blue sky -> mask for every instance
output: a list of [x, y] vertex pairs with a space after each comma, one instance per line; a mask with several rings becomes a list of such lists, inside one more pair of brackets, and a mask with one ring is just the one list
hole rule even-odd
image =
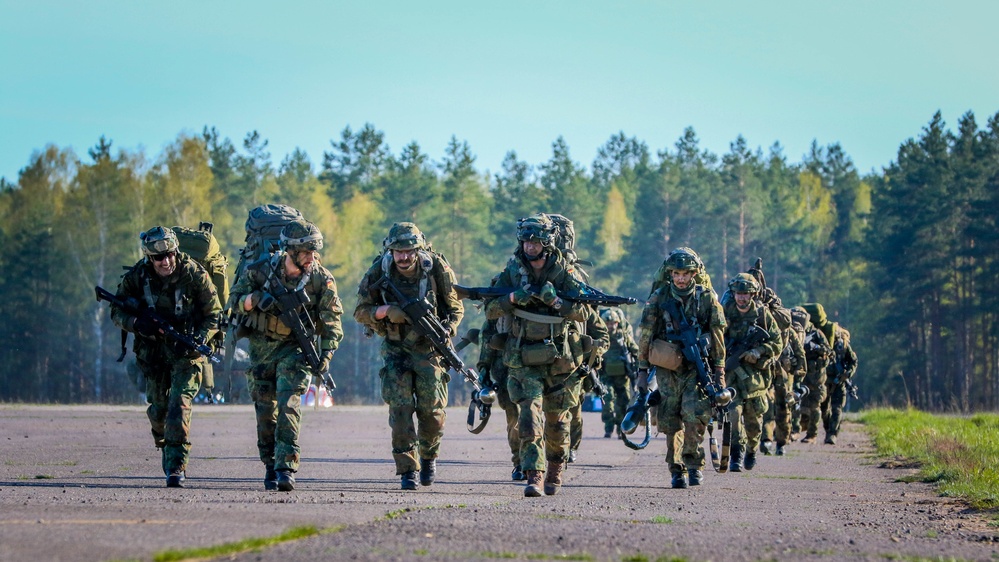
[[297, 146], [306, 151], [318, 169], [329, 143], [348, 125], [356, 130], [369, 122], [384, 133], [393, 154], [414, 139], [433, 160], [440, 160], [451, 135], [470, 144], [478, 170], [496, 172], [508, 150], [534, 166], [550, 159], [552, 141], [564, 135], [574, 159], [589, 167], [599, 147], [620, 130], [647, 143], [652, 152], [672, 147], [687, 126], [695, 128], [703, 148], [722, 155], [739, 134], [764, 151], [779, 141], [790, 162], [799, 162], [813, 140], [824, 146], [838, 141], [863, 173], [893, 161], [901, 142], [917, 135], [938, 109], [951, 128], [970, 109], [982, 128], [999, 110], [999, 75], [997, 71], [999, 2], [895, 0], [818, 2], [504, 1], [413, 2], [107, 1], [76, 2], [0, 0], [0, 174], [12, 182], [33, 153], [48, 144], [73, 148], [81, 159], [103, 134], [118, 148], [143, 149], [153, 159], [182, 132], [196, 133], [209, 124], [237, 143], [254, 128], [269, 140], [274, 166]]

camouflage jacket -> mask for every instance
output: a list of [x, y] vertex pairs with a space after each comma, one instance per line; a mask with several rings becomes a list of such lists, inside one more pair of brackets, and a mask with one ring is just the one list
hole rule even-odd
[[637, 368], [637, 360], [639, 353], [639, 349], [638, 344], [635, 340], [632, 327], [627, 321], [619, 322], [613, 330], [608, 329], [609, 347], [604, 356], [604, 363], [617, 363], [626, 364], [630, 361], [635, 363], [635, 368]]
[[[535, 271], [519, 251], [509, 259], [505, 269], [494, 279], [495, 286], [500, 287], [518, 288], [531, 285], [541, 286], [550, 281], [558, 292], [569, 295], [581, 293], [581, 285], [573, 266], [565, 261], [557, 251], [550, 254], [540, 271]], [[486, 306], [486, 315], [488, 319], [496, 320], [505, 317], [516, 309], [543, 315], [564, 317], [567, 321], [585, 322], [589, 313], [589, 306], [573, 302], [563, 302], [561, 309], [557, 310], [548, 306], [536, 298], [526, 305], [518, 306], [510, 302], [507, 296], [492, 299]]]
[[354, 319], [371, 331], [385, 337], [388, 341], [405, 342], [409, 345], [428, 345], [424, 337], [417, 335], [410, 324], [392, 324], [387, 317], [379, 320], [374, 317], [378, 307], [388, 304], [401, 305], [390, 292], [372, 288], [386, 273], [394, 285], [408, 298], [424, 298], [433, 305], [435, 314], [450, 335], [454, 336], [464, 315], [464, 308], [454, 289], [455, 275], [443, 254], [419, 250], [416, 274], [411, 278], [405, 276], [396, 269], [390, 252], [385, 252], [375, 260], [362, 278], [358, 288], [358, 302], [354, 311]]
[[[152, 306], [156, 313], [173, 325], [179, 332], [190, 335], [201, 341], [208, 341], [217, 333], [222, 308], [215, 288], [206, 270], [196, 261], [183, 253], [178, 253], [176, 270], [170, 276], [163, 278], [156, 273], [151, 263], [144, 258], [135, 264], [123, 277], [117, 288], [117, 296], [124, 300], [131, 299], [142, 307]], [[134, 338], [133, 349], [139, 359], [145, 359], [166, 343], [165, 339], [141, 336]], [[112, 306], [111, 318], [118, 327], [131, 332], [134, 317], [117, 308]]]
[[837, 384], [843, 384], [852, 378], [856, 371], [857, 367], [857, 356], [850, 344], [850, 337], [849, 332], [837, 323], [833, 323], [834, 339], [832, 345], [832, 356], [827, 371], [828, 380]]
[[341, 318], [343, 307], [333, 275], [317, 261], [313, 262], [311, 270], [294, 279], [289, 278], [285, 272], [284, 258], [286, 254], [280, 253], [268, 259], [260, 260], [248, 266], [231, 291], [230, 301], [238, 313], [243, 313], [242, 325], [253, 330], [251, 337], [265, 337], [276, 340], [295, 340], [290, 328], [279, 319], [276, 305], [266, 312], [255, 309], [249, 312], [244, 312], [243, 304], [246, 297], [257, 291], [273, 294], [278, 285], [292, 292], [302, 289], [309, 298], [305, 311], [316, 327], [315, 336], [321, 338], [320, 350], [336, 350], [343, 337]]
[[678, 333], [678, 323], [671, 318], [665, 306], [668, 299], [678, 301], [682, 312], [691, 324], [697, 327], [701, 333], [709, 334], [709, 368], [724, 368], [725, 360], [724, 333], [727, 324], [723, 310], [714, 292], [706, 287], [695, 285], [693, 293], [683, 301], [673, 294], [671, 283], [654, 291], [644, 308], [640, 325], [640, 333], [638, 345], [638, 362], [640, 368], [649, 368], [648, 355], [652, 339], [664, 339], [665, 334]]
[[810, 322], [805, 327], [805, 335], [803, 345], [807, 362], [807, 373], [813, 374], [824, 370], [827, 366], [829, 361], [832, 356], [832, 349], [825, 335]]
[[768, 333], [768, 337], [765, 342], [749, 349], [743, 349], [740, 354], [753, 350], [760, 352], [760, 358], [754, 365], [735, 357], [728, 358], [730, 363], [737, 360], [743, 368], [760, 371], [765, 369], [775, 360], [779, 357], [784, 347], [780, 329], [769, 308], [754, 300], [750, 302], [748, 310], [744, 312], [739, 311], [734, 299], [725, 305], [724, 309], [726, 320], [728, 325], [725, 334], [726, 345], [729, 350], [736, 347], [747, 338], [752, 326], [756, 326]]

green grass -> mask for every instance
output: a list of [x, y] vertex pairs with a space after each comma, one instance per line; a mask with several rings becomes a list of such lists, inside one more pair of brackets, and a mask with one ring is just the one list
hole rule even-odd
[[924, 557], [912, 555], [894, 554], [885, 554], [881, 556], [888, 560], [910, 562], [965, 562], [965, 559], [950, 557]]
[[203, 559], [234, 555], [239, 553], [256, 550], [281, 543], [298, 540], [324, 533], [337, 531], [339, 528], [320, 530], [313, 526], [292, 527], [280, 535], [270, 537], [252, 538], [208, 547], [171, 550], [164, 551], [154, 554], [153, 558], [154, 562], [173, 562], [192, 559]]
[[658, 515], [651, 518], [651, 522], [659, 524], [672, 524], [674, 519], [667, 517]]
[[916, 410], [875, 409], [863, 413], [860, 419], [867, 427], [879, 456], [889, 459], [884, 465], [918, 468], [916, 479], [937, 484], [939, 492], [945, 496], [964, 499], [977, 509], [999, 509], [999, 414], [977, 414], [970, 416], [934, 415]]

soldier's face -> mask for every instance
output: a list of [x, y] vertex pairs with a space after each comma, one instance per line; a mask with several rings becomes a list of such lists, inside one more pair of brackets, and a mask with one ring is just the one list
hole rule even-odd
[[175, 270], [177, 265], [176, 256], [176, 252], [166, 252], [166, 253], [149, 256], [149, 258], [153, 265], [155, 272], [162, 277], [169, 277]]
[[692, 270], [672, 270], [671, 273], [672, 282], [678, 289], [683, 290], [687, 289], [692, 283], [696, 272]]
[[532, 261], [539, 258], [543, 252], [544, 246], [540, 241], [532, 239], [523, 241], [522, 244], [523, 251], [526, 257]]
[[309, 270], [316, 258], [316, 253], [311, 250], [302, 250], [294, 253], [293, 260], [298, 267], [304, 271]]
[[748, 310], [753, 297], [753, 293], [739, 292], [735, 292], [735, 300], [737, 308], [741, 311], [745, 311]]
[[416, 263], [417, 250], [416, 248], [408, 250], [391, 250], [394, 263], [399, 270], [406, 272], [412, 271], [415, 267]]

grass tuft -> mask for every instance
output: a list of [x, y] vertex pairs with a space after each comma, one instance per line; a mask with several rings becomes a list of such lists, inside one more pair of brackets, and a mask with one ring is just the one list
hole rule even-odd
[[298, 540], [323, 533], [336, 531], [340, 528], [328, 529], [321, 531], [314, 526], [301, 526], [291, 528], [277, 536], [270, 537], [250, 538], [238, 541], [207, 547], [185, 549], [169, 550], [154, 554], [153, 558], [154, 562], [174, 562], [193, 559], [206, 559], [232, 555], [262, 548], [285, 542]]

